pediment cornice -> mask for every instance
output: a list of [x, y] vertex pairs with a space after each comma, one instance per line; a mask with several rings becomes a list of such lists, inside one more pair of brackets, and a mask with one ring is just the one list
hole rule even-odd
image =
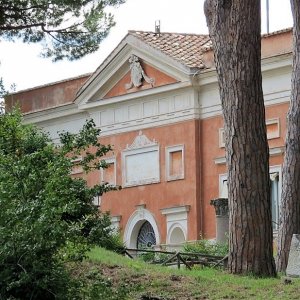
[[[134, 56], [144, 63], [164, 74], [173, 78], [178, 82], [186, 82], [191, 80], [191, 69], [181, 64], [164, 54], [137, 39], [137, 38], [128, 34], [102, 64], [97, 69], [91, 76], [78, 92], [75, 101], [79, 108], [91, 102], [101, 101], [105, 96], [130, 70], [130, 65], [129, 61], [130, 57]], [[143, 91], [142, 87], [140, 90], [135, 90], [136, 97], [139, 97], [139, 93]], [[151, 77], [146, 79], [151, 81]], [[156, 93], [154, 89], [152, 93]]]

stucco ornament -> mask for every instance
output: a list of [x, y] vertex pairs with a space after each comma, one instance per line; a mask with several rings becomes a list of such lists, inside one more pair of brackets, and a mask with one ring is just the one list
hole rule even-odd
[[144, 147], [157, 145], [157, 140], [156, 142], [154, 138], [153, 141], [149, 140], [148, 137], [143, 134], [142, 131], [139, 131], [139, 133], [137, 137], [136, 137], [131, 145], [126, 144], [126, 150], [130, 150], [139, 148], [143, 148]]
[[210, 201], [210, 205], [213, 205], [215, 209], [216, 215], [219, 216], [228, 216], [229, 212], [228, 203], [228, 198], [217, 198]]
[[125, 84], [125, 88], [128, 89], [132, 88], [133, 86], [136, 87], [140, 87], [142, 84], [143, 79], [153, 87], [154, 82], [155, 80], [154, 79], [147, 76], [144, 71], [139, 61], [139, 59], [137, 56], [133, 55], [131, 55], [129, 59], [131, 74], [131, 81], [129, 84]]

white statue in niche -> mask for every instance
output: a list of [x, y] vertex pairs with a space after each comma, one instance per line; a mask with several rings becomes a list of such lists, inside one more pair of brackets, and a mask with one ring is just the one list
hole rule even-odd
[[135, 87], [139, 87], [142, 85], [142, 81], [143, 79], [153, 87], [154, 83], [154, 79], [147, 76], [144, 71], [139, 61], [139, 58], [136, 56], [132, 54], [129, 59], [131, 74], [131, 81], [129, 84], [125, 84], [125, 88], [128, 89], [132, 88], [133, 86]]

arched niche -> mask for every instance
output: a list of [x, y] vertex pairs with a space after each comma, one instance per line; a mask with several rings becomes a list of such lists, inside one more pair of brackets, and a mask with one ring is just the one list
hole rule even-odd
[[178, 206], [166, 208], [161, 209], [161, 213], [166, 216], [167, 230], [167, 235], [166, 244], [172, 244], [174, 245], [176, 240], [178, 245], [179, 244], [183, 243], [187, 240], [188, 236], [188, 214], [190, 210], [190, 206], [188, 205], [181, 205], [183, 206]]
[[186, 242], [186, 234], [184, 230], [180, 225], [181, 224], [173, 224], [173, 225], [170, 229], [168, 233], [168, 237], [167, 238], [168, 244], [173, 244], [177, 245], [182, 244], [185, 242]]

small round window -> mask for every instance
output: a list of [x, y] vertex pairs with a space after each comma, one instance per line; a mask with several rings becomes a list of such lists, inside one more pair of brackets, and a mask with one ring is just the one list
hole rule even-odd
[[154, 245], [156, 245], [156, 239], [153, 227], [151, 225], [148, 221], [145, 221], [141, 227], [138, 234], [137, 239], [137, 247], [138, 249], [145, 248], [150, 248]]

